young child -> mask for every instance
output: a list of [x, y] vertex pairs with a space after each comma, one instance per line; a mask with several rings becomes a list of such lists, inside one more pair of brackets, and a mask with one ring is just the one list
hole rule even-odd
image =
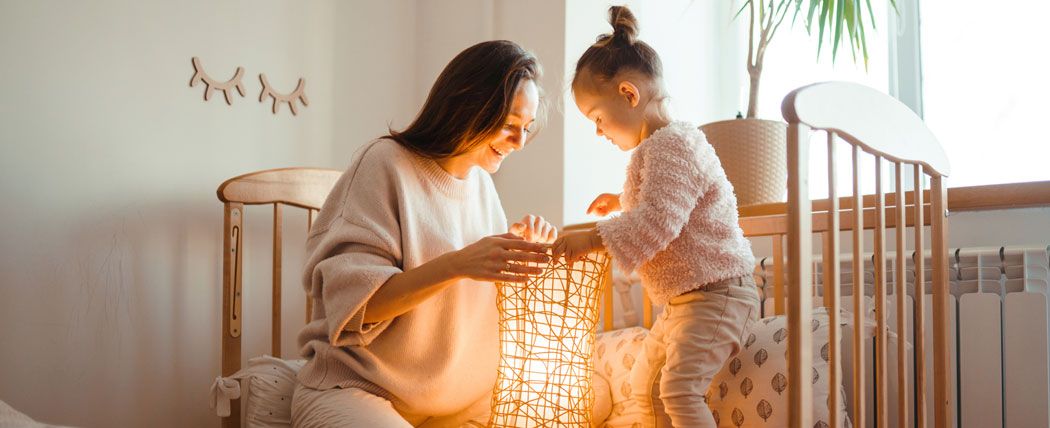
[[734, 192], [712, 147], [694, 124], [670, 119], [662, 105], [667, 97], [662, 82], [662, 65], [656, 52], [647, 44], [636, 39], [637, 23], [629, 9], [615, 6], [609, 9], [613, 34], [602, 35], [579, 59], [572, 87], [578, 109], [596, 124], [596, 132], [624, 151], [633, 150], [622, 195], [601, 194], [587, 210], [602, 216], [623, 209], [623, 215], [599, 222], [594, 230], [565, 234], [552, 245], [552, 256], [573, 260], [604, 247], [624, 273], [638, 269], [644, 287], [655, 304], [666, 305], [644, 342], [644, 358], [639, 358], [631, 370], [632, 397], [643, 411], [639, 418], [646, 428], [656, 425], [651, 398], [652, 380], [660, 373], [659, 396], [675, 428], [714, 427], [716, 423], [704, 397], [713, 377], [730, 357], [738, 353], [751, 323], [757, 319], [759, 299], [752, 274], [755, 259], [739, 225]]

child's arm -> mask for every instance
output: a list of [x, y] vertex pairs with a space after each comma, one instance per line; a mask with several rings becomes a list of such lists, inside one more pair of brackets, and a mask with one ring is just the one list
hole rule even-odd
[[620, 194], [603, 193], [596, 198], [590, 205], [587, 210], [586, 214], [594, 214], [603, 217], [614, 212], [621, 211]]
[[568, 232], [557, 239], [551, 246], [552, 250], [551, 256], [553, 261], [557, 261], [559, 257], [563, 255], [566, 262], [571, 262], [582, 259], [585, 255], [602, 249], [604, 248], [601, 238], [595, 229], [591, 229], [583, 231]]

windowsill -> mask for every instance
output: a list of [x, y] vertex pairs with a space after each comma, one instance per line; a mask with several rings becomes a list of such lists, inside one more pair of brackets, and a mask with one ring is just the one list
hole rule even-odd
[[[976, 211], [1050, 206], [1050, 181], [1032, 182], [949, 188], [947, 192], [947, 204], [950, 212]], [[739, 207], [738, 212], [740, 218], [782, 215], [787, 213], [787, 203], [774, 203]], [[828, 199], [813, 200], [812, 212], [827, 211]], [[593, 228], [597, 222], [589, 222], [564, 226], [564, 230], [577, 230]], [[875, 208], [875, 195], [864, 195], [864, 208]], [[888, 192], [885, 196], [885, 204], [887, 208], [895, 206], [896, 195]], [[839, 206], [847, 209], [852, 206], [852, 197], [842, 197]], [[905, 192], [906, 204], [912, 204], [913, 192]], [[924, 193], [924, 201], [929, 202], [929, 192], [927, 189]]]
[[[1015, 208], [1050, 206], [1050, 181], [1015, 183], [951, 188], [947, 189], [947, 203], [949, 211], [955, 212]], [[787, 214], [787, 203], [772, 203], [739, 207], [739, 217], [751, 217]], [[827, 211], [828, 199], [813, 200], [813, 211]], [[875, 195], [864, 195], [864, 208], [875, 207]], [[839, 199], [840, 207], [852, 207], [852, 197], [843, 197]], [[895, 194], [887, 192], [885, 204], [887, 207], [895, 205]], [[906, 192], [905, 203], [912, 204], [913, 192]], [[929, 201], [929, 192], [927, 189], [924, 193], [924, 201]]]

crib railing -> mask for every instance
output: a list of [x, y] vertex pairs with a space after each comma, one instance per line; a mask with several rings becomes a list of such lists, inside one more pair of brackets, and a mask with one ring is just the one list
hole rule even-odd
[[[235, 177], [223, 182], [217, 190], [218, 199], [224, 204], [223, 229], [223, 257], [221, 347], [221, 377], [231, 376], [240, 369], [242, 357], [242, 338], [245, 327], [242, 314], [244, 233], [244, 205], [273, 205], [273, 226], [271, 304], [271, 355], [280, 359], [281, 354], [283, 235], [283, 207], [287, 205], [307, 210], [307, 230], [314, 220], [314, 213], [318, 212], [331, 189], [343, 171], [317, 168], [284, 168], [255, 172]], [[240, 400], [233, 400], [230, 415], [222, 420], [222, 427], [227, 428], [240, 427]], [[310, 320], [312, 299], [306, 298], [306, 323]]]
[[[1031, 247], [952, 248], [947, 259], [949, 284], [950, 392], [955, 426], [1003, 427], [1008, 426], [1050, 426], [1050, 371], [1050, 331], [1047, 301], [1050, 272], [1050, 248], [1044, 245]], [[930, 269], [919, 275], [920, 267], [931, 265], [931, 255], [927, 251], [924, 256], [908, 251], [903, 261], [894, 256], [887, 258], [885, 276], [895, 280], [887, 289], [894, 291], [886, 300], [886, 310], [890, 319], [905, 319], [903, 331], [894, 323], [888, 323], [890, 333], [897, 336], [896, 356], [889, 357], [889, 391], [895, 391], [902, 386], [907, 391], [914, 391], [915, 366], [922, 359], [910, 356], [915, 352], [907, 346], [915, 342], [917, 314], [925, 312], [925, 322], [930, 323], [931, 301], [916, 307], [915, 285], [917, 278], [926, 277], [926, 293], [930, 292]], [[850, 259], [839, 263], [843, 306], [852, 301], [854, 287], [850, 280], [853, 272], [861, 272], [866, 298], [874, 298], [875, 254], [866, 253], [859, 268]], [[852, 420], [863, 419], [868, 426], [875, 422], [873, 407], [874, 354], [865, 351], [862, 372], [855, 373], [865, 379], [865, 409], [856, 409], [847, 401], [847, 408]], [[774, 315], [772, 257], [760, 257], [756, 264], [755, 278], [764, 295], [763, 316]], [[895, 399], [889, 402], [889, 426], [916, 427], [917, 403], [913, 395], [907, 397], [903, 407]], [[829, 277], [825, 274], [815, 275], [816, 296], [827, 300], [831, 294]], [[813, 272], [828, 272], [826, 258], [814, 259]], [[852, 379], [844, 379], [846, 393], [852, 398]], [[894, 364], [900, 355], [907, 355], [903, 369]], [[932, 379], [926, 381], [927, 395], [932, 389]], [[922, 355], [929, 361], [933, 353], [928, 349]], [[927, 372], [932, 371], [932, 364], [926, 362]], [[927, 329], [926, 341], [932, 340]], [[902, 283], [906, 293], [899, 293]], [[865, 348], [873, 342], [866, 339]]]

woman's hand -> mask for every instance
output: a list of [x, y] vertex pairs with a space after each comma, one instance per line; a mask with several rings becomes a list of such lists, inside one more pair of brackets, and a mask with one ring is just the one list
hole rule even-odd
[[528, 275], [537, 275], [543, 272], [542, 268], [528, 266], [524, 263], [546, 264], [551, 259], [547, 254], [548, 246], [543, 244], [530, 242], [521, 237], [511, 233], [486, 237], [462, 249], [449, 254], [452, 260], [457, 276], [466, 277], [480, 281], [523, 283], [529, 280]]
[[560, 256], [564, 256], [564, 262], [572, 262], [583, 259], [584, 255], [600, 250], [604, 248], [601, 238], [595, 228], [590, 230], [575, 232], [569, 232], [563, 235], [552, 244], [552, 251], [551, 256], [556, 262]]
[[542, 216], [527, 215], [520, 221], [511, 226], [509, 232], [521, 237], [528, 241], [532, 242], [551, 243], [557, 238], [558, 233], [556, 228], [548, 222]]
[[598, 196], [590, 205], [587, 210], [586, 214], [593, 214], [604, 217], [614, 212], [621, 211], [620, 196], [619, 194], [603, 193]]

